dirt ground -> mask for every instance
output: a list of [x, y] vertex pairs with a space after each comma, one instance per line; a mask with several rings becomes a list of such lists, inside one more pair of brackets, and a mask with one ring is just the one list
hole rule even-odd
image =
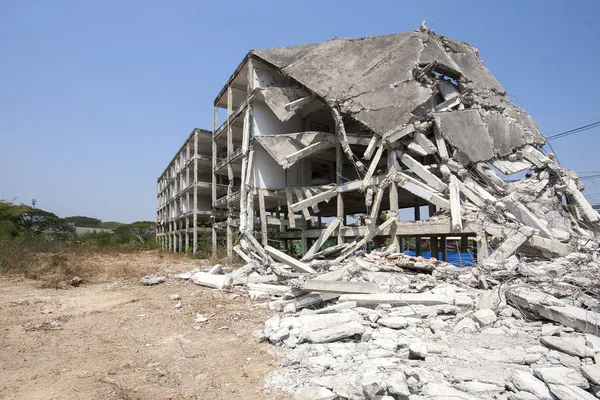
[[[223, 292], [197, 286], [192, 283], [171, 279], [160, 285], [148, 287], [137, 284], [138, 277], [103, 283], [90, 283], [71, 289], [43, 289], [41, 282], [14, 278], [0, 278], [0, 399], [285, 399], [285, 395], [264, 388], [263, 378], [277, 366], [271, 345], [257, 341], [250, 333], [261, 328], [268, 315], [268, 311], [252, 308], [252, 302], [241, 291]], [[140, 270], [135, 265], [143, 260], [146, 271], [151, 263], [164, 274], [180, 272], [193, 267], [188, 259], [165, 260], [163, 255], [147, 254], [139, 257], [116, 255], [112, 263], [121, 271], [120, 262], [132, 271]], [[196, 312], [208, 316], [208, 322], [195, 323]], [[176, 302], [169, 297], [178, 293], [182, 299]], [[62, 324], [55, 329], [50, 326], [54, 320]], [[103, 255], [101, 263], [111, 262]], [[174, 307], [180, 301], [182, 308]]]

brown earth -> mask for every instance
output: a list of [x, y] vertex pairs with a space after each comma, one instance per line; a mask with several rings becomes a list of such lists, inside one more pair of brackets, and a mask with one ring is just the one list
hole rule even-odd
[[[166, 283], [149, 287], [138, 285], [137, 277], [106, 283], [92, 283], [64, 290], [44, 289], [44, 282], [18, 278], [1, 278], [0, 286], [0, 399], [281, 399], [287, 396], [264, 388], [264, 378], [276, 365], [276, 359], [268, 343], [261, 343], [250, 334], [261, 327], [269, 312], [252, 308], [252, 303], [242, 291], [223, 292], [197, 286], [192, 283], [170, 279]], [[187, 258], [170, 259], [155, 251], [141, 254], [100, 255], [104, 280], [111, 275], [105, 265], [113, 265], [119, 271], [128, 267], [127, 274], [161, 268], [163, 274], [185, 271], [201, 263]], [[208, 316], [208, 322], [195, 323], [196, 312]], [[171, 294], [180, 294], [181, 300], [171, 300]], [[51, 328], [52, 321], [60, 322], [60, 327]], [[179, 310], [174, 307], [179, 301], [183, 304]]]

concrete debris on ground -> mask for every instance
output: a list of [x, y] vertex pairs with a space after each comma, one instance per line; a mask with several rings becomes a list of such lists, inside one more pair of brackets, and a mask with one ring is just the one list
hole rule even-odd
[[157, 285], [166, 281], [166, 278], [163, 276], [143, 276], [139, 281], [140, 284], [147, 286]]
[[[580, 251], [550, 260], [523, 257], [509, 275], [491, 277], [484, 267], [459, 267], [437, 260], [410, 256], [381, 249], [367, 254], [361, 252], [338, 263], [311, 264], [318, 273], [312, 277], [292, 272], [293, 267], [282, 264], [262, 266], [254, 262], [229, 273], [212, 275], [230, 278], [233, 284], [222, 289], [243, 292], [256, 301], [254, 306], [271, 309], [274, 315], [265, 321], [264, 330], [253, 335], [274, 345], [281, 358], [278, 368], [265, 379], [268, 387], [289, 392], [296, 399], [481, 399], [591, 399], [600, 394], [600, 316], [597, 299], [600, 292], [600, 251]], [[278, 279], [267, 283], [238, 283], [244, 279], [275, 274]], [[557, 273], [548, 273], [550, 265], [561, 265]], [[197, 322], [205, 321], [205, 317], [198, 314]]]

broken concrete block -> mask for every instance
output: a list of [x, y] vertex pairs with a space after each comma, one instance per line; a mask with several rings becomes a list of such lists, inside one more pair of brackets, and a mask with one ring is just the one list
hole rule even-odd
[[220, 273], [222, 269], [222, 265], [220, 264], [215, 264], [214, 266], [210, 268], [207, 272], [211, 274], [218, 274]]
[[481, 400], [480, 396], [475, 396], [467, 393], [460, 390], [455, 389], [451, 386], [439, 383], [429, 383], [424, 386], [421, 393], [426, 396], [425, 399], [434, 399], [457, 400]]
[[578, 330], [582, 332], [587, 332], [592, 333], [600, 331], [600, 313], [599, 313], [568, 305], [552, 296], [545, 293], [528, 288], [510, 288], [506, 293], [507, 302], [514, 305], [519, 309], [539, 318], [544, 318]]
[[573, 356], [582, 357], [592, 357], [596, 354], [591, 348], [587, 347], [585, 343], [585, 339], [581, 338], [561, 337], [549, 336], [545, 336], [540, 339], [541, 343], [546, 346], [550, 348], [558, 350], [562, 352]]
[[547, 384], [556, 384], [573, 385], [585, 389], [589, 388], [589, 384], [582, 374], [573, 369], [564, 367], [556, 366], [558, 367], [538, 367], [533, 369], [533, 373], [537, 378], [542, 380]]
[[366, 373], [362, 378], [360, 383], [362, 387], [364, 396], [368, 399], [374, 399], [377, 394], [382, 392], [386, 389], [386, 385], [384, 380], [378, 374], [372, 373]]
[[548, 386], [553, 395], [559, 400], [596, 400], [596, 397], [588, 392], [575, 386], [567, 385], [549, 384]]
[[478, 328], [478, 327], [477, 323], [472, 319], [468, 317], [464, 318], [456, 324], [453, 330], [456, 333], [464, 331], [466, 332], [473, 333], [477, 332]]
[[511, 384], [519, 391], [525, 391], [533, 394], [540, 400], [553, 400], [552, 396], [550, 392], [546, 386], [541, 380], [537, 379], [534, 375], [527, 371], [519, 370], [513, 370], [508, 379], [510, 384]]
[[497, 317], [495, 313], [490, 309], [483, 309], [476, 312], [471, 316], [475, 322], [476, 322], [481, 326], [487, 326], [493, 324], [497, 319]]
[[497, 395], [504, 391], [504, 387], [501, 387], [493, 384], [481, 382], [473, 381], [463, 382], [455, 385], [455, 388], [464, 392], [471, 393], [469, 394], [480, 396], [487, 398], [493, 398]]
[[347, 293], [379, 293], [379, 287], [377, 284], [365, 282], [347, 282], [312, 279], [298, 283], [298, 288], [303, 290], [324, 292]]
[[405, 375], [402, 371], [389, 371], [383, 378], [388, 392], [393, 395], [400, 396], [409, 396], [411, 394], [406, 382]]
[[586, 345], [591, 348], [597, 353], [600, 353], [600, 337], [590, 334], [585, 335], [586, 341]]
[[[600, 386], [600, 365], [596, 364], [591, 364], [593, 365], [585, 365], [581, 367], [581, 371], [584, 377], [588, 379], [591, 384], [594, 385]], [[580, 387], [582, 386], [576, 385]]]
[[378, 323], [389, 328], [396, 329], [401, 329], [407, 327], [409, 324], [408, 320], [406, 317], [398, 316], [397, 317], [393, 317], [381, 318], [377, 320], [377, 324]]
[[537, 396], [529, 392], [521, 391], [519, 391], [515, 393], [509, 393], [507, 399], [508, 400], [539, 400]]
[[365, 328], [360, 322], [354, 321], [350, 321], [331, 328], [312, 331], [304, 336], [307, 341], [314, 343], [327, 343], [332, 342], [357, 335], [361, 335], [365, 332]]
[[278, 330], [269, 336], [269, 340], [270, 342], [275, 344], [280, 342], [290, 336], [290, 332], [288, 328], [289, 327], [283, 327]]
[[429, 305], [452, 304], [452, 299], [447, 296], [443, 295], [424, 293], [382, 293], [380, 294], [345, 294], [340, 296], [340, 301], [355, 301], [360, 306], [368, 306], [372, 307], [381, 304], [388, 304], [392, 306], [403, 305], [415, 305], [419, 304], [424, 305]]
[[222, 289], [229, 288], [231, 285], [233, 280], [230, 276], [224, 275], [215, 275], [205, 272], [198, 272], [191, 277], [191, 281], [196, 284], [209, 287], [218, 289]]
[[332, 391], [324, 387], [320, 386], [306, 386], [295, 393], [294, 394], [294, 400], [333, 400], [337, 397]]
[[145, 276], [139, 280], [139, 283], [146, 286], [150, 286], [159, 284], [165, 282], [166, 278], [163, 276]]

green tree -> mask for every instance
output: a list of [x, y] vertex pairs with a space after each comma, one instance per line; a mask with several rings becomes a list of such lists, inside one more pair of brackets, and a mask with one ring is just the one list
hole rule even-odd
[[95, 228], [99, 227], [102, 222], [100, 219], [93, 218], [84, 216], [70, 216], [72, 217], [68, 217], [64, 218], [65, 221], [72, 224], [77, 227], [84, 227]]

